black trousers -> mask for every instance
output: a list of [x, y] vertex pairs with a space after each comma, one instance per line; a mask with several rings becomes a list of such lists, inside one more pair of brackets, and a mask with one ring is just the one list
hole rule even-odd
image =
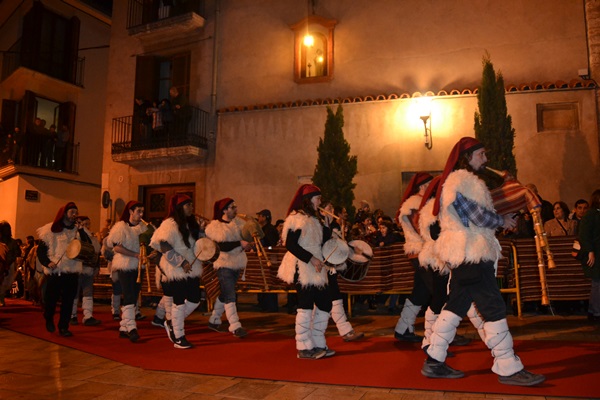
[[493, 260], [479, 263], [465, 263], [452, 270], [450, 281], [450, 288], [449, 297], [445, 309], [454, 313], [461, 317], [465, 316], [473, 302], [474, 302], [483, 319], [488, 322], [497, 321], [506, 318], [506, 306], [496, 280]]
[[54, 274], [48, 276], [46, 282], [46, 290], [44, 296], [44, 318], [48, 321], [53, 321], [56, 307], [59, 299], [61, 300], [60, 313], [58, 325], [58, 329], [68, 329], [75, 297], [77, 293], [79, 274], [75, 273], [61, 273], [60, 275]]
[[182, 280], [177, 280], [169, 281], [170, 292], [173, 299], [173, 304], [178, 305], [184, 304], [186, 300], [193, 303], [199, 303], [201, 298], [200, 283], [200, 277], [194, 278], [189, 278]]
[[298, 280], [298, 272], [296, 272], [294, 279], [298, 297], [298, 308], [303, 309], [308, 309], [312, 310], [315, 305], [321, 310], [326, 312], [330, 312], [332, 308], [332, 301], [330, 292], [327, 286], [323, 287], [311, 286], [303, 287]]
[[137, 280], [138, 270], [124, 271], [119, 270], [117, 273], [118, 279], [121, 285], [123, 296], [123, 301], [122, 305], [124, 306], [133, 304], [137, 304], [139, 294], [141, 285], [136, 282]]
[[414, 285], [409, 299], [414, 305], [421, 306], [425, 306], [429, 301], [432, 293], [433, 283], [433, 276], [432, 271], [421, 267], [417, 258], [412, 258], [410, 261], [414, 269]]

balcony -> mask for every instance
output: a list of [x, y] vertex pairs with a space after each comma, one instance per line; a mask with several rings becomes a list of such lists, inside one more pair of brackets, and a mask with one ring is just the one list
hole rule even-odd
[[18, 145], [12, 143], [5, 146], [0, 154], [0, 178], [5, 179], [10, 176], [21, 173], [60, 177], [63, 173], [78, 174], [80, 144], [69, 143], [63, 148], [57, 148], [54, 143], [54, 140], [46, 135], [27, 133], [24, 142]]
[[2, 55], [2, 63], [1, 80], [4, 81], [14, 72], [20, 67], [24, 67], [29, 69], [77, 86], [83, 87], [84, 72], [85, 64], [85, 58], [75, 58], [72, 63], [67, 60], [61, 63], [56, 63], [44, 62], [37, 57], [28, 63], [22, 62], [20, 51], [20, 40]]
[[175, 2], [175, 6], [164, 7], [160, 1], [156, 0], [152, 1], [142, 0], [129, 0], [128, 7], [127, 27], [130, 36], [138, 38], [142, 43], [142, 45], [147, 46], [188, 39], [200, 33], [200, 29], [204, 27], [205, 22], [204, 13], [204, 0], [191, 0], [184, 2]]
[[209, 122], [210, 118], [207, 112], [195, 107], [190, 107], [189, 116], [177, 118], [170, 124], [165, 124], [161, 129], [153, 130], [151, 126], [141, 123], [133, 116], [114, 118], [112, 122], [112, 139], [111, 152], [113, 161], [139, 167], [143, 166], [154, 165], [158, 162], [162, 163], [200, 161], [204, 160], [208, 153]]

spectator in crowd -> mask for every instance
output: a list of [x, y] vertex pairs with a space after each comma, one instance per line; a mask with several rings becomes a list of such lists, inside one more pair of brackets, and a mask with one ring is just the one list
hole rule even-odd
[[545, 222], [544, 225], [544, 229], [548, 237], [555, 236], [566, 236], [575, 235], [577, 225], [577, 221], [568, 219], [569, 211], [568, 206], [563, 201], [556, 201], [553, 205], [554, 218]]
[[582, 262], [583, 270], [585, 276], [592, 279], [588, 310], [588, 319], [592, 322], [600, 322], [600, 189], [593, 191], [590, 205], [590, 209], [581, 219], [579, 231], [579, 238], [582, 252], [587, 256]]
[[[257, 220], [265, 236], [261, 240], [261, 244], [267, 249], [276, 246], [279, 240], [280, 235], [276, 228], [271, 224], [272, 216], [271, 211], [267, 209], [263, 209], [257, 213]], [[257, 295], [259, 308], [265, 312], [278, 312], [278, 295], [275, 293], [260, 293]]]
[[359, 207], [357, 209], [354, 220], [355, 223], [364, 220], [364, 216], [367, 215], [372, 216], [370, 206], [367, 200], [363, 200], [359, 203]]
[[572, 220], [577, 221], [576, 234], [578, 234], [579, 227], [579, 223], [588, 210], [589, 208], [589, 204], [586, 200], [582, 199], [580, 199], [575, 202], [574, 209], [570, 216], [568, 217]]
[[0, 243], [5, 246], [6, 253], [4, 257], [4, 261], [5, 267], [3, 273], [0, 274], [0, 307], [5, 306], [5, 300], [6, 292], [10, 290], [15, 279], [16, 274], [17, 260], [21, 255], [21, 250], [16, 240], [12, 236], [12, 232], [11, 225], [6, 221], [0, 221]]
[[22, 161], [22, 151], [24, 139], [24, 135], [22, 131], [21, 131], [19, 127], [15, 127], [13, 134], [13, 146], [11, 155], [11, 159], [14, 164], [20, 164]]
[[541, 202], [541, 216], [543, 223], [554, 218], [553, 213], [553, 208], [552, 204], [548, 201], [543, 199], [539, 193], [537, 188], [535, 184], [530, 183], [524, 186], [529, 189], [538, 196]]
[[65, 170], [66, 162], [66, 153], [67, 146], [71, 138], [70, 131], [67, 125], [63, 124], [56, 134], [55, 151], [54, 160], [55, 158], [55, 169], [59, 171]]

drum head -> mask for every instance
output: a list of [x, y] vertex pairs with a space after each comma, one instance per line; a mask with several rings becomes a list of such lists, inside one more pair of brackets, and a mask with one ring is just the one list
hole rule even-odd
[[81, 250], [82, 244], [83, 243], [79, 240], [77, 239], [73, 239], [69, 244], [66, 249], [65, 256], [70, 259], [74, 259], [77, 258]]
[[218, 245], [213, 241], [207, 238], [201, 238], [196, 241], [195, 249], [197, 256], [198, 260], [205, 262], [211, 262], [217, 259], [219, 255], [220, 251]]
[[323, 245], [322, 250], [323, 257], [327, 264], [338, 265], [343, 263], [347, 260], [350, 253], [350, 250], [346, 242], [338, 238], [331, 238]]
[[371, 246], [367, 242], [360, 240], [353, 240], [348, 243], [350, 248], [350, 253], [349, 257], [352, 261], [360, 263], [364, 263], [368, 262], [372, 259], [373, 255], [373, 251]]

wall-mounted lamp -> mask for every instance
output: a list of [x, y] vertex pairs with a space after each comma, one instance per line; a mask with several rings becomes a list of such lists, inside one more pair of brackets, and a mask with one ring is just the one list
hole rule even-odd
[[433, 144], [432, 143], [431, 120], [431, 98], [424, 97], [419, 99], [417, 104], [419, 112], [419, 118], [423, 121], [424, 127], [425, 146], [427, 149], [431, 149]]

